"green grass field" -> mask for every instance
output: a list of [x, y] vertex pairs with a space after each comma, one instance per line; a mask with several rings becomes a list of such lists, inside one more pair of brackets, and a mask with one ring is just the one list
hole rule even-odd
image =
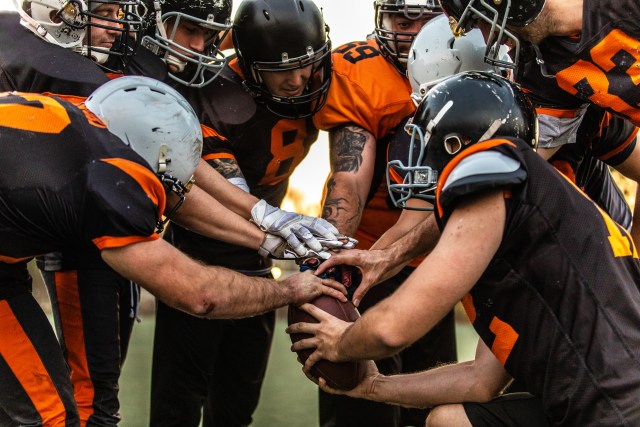
[[[288, 335], [284, 333], [286, 321], [279, 315], [270, 359], [259, 405], [254, 416], [253, 427], [317, 427], [317, 387], [304, 376], [294, 354], [289, 351], [290, 343]], [[122, 420], [121, 427], [148, 427], [148, 417], [152, 343], [154, 323], [154, 315], [145, 315], [141, 324], [135, 325], [129, 352], [120, 381], [121, 390], [120, 395]], [[475, 333], [467, 323], [460, 319], [457, 326], [459, 360], [468, 360], [473, 357], [476, 337]]]

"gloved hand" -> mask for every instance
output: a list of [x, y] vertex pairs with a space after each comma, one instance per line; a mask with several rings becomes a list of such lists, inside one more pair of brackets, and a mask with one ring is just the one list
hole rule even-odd
[[295, 213], [285, 211], [270, 205], [263, 200], [259, 200], [253, 207], [251, 211], [252, 221], [263, 231], [280, 236], [285, 239], [296, 254], [301, 257], [308, 256], [309, 250], [319, 253], [326, 249], [351, 248], [358, 242], [353, 239], [341, 235], [335, 227], [324, 219], [310, 217]]
[[[279, 259], [297, 259], [301, 257], [298, 254], [292, 250], [288, 243], [282, 237], [267, 233], [265, 233], [265, 237], [258, 251], [259, 254], [264, 257], [269, 257]], [[328, 252], [321, 251], [317, 252], [309, 250], [306, 250], [305, 257], [312, 256], [318, 257], [325, 260], [331, 256]]]

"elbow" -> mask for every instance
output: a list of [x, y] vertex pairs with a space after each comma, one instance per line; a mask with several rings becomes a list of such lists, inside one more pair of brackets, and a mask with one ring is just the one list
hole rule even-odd
[[403, 333], [395, 328], [384, 325], [379, 325], [376, 331], [374, 332], [378, 342], [385, 349], [385, 353], [390, 354], [395, 354], [412, 344], [411, 340]]
[[197, 292], [193, 292], [188, 294], [183, 294], [176, 304], [177, 308], [187, 313], [198, 317], [209, 318], [215, 318], [218, 313], [218, 307], [220, 307], [220, 302], [205, 293]]

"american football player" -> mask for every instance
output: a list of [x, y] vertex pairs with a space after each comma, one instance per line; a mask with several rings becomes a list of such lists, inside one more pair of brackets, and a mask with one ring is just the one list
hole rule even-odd
[[[310, 118], [324, 103], [331, 76], [331, 44], [327, 26], [318, 7], [310, 0], [246, 0], [237, 7], [232, 29], [235, 52], [216, 79], [202, 87], [178, 87], [197, 111], [203, 124], [217, 130], [221, 138], [206, 138], [203, 156], [207, 169], [218, 172], [257, 201], [251, 209], [252, 220], [267, 230], [288, 222], [287, 215], [278, 209], [286, 193], [290, 176], [306, 155], [319, 133]], [[245, 426], [251, 423], [265, 373], [273, 333], [275, 313], [271, 312], [243, 320], [206, 321], [192, 317], [166, 304], [158, 303], [153, 357], [150, 425], [199, 426]], [[250, 276], [271, 277], [272, 260], [251, 250], [197, 235], [191, 230], [172, 223], [165, 234], [165, 239], [195, 258], [207, 264], [224, 266]], [[335, 230], [328, 222], [318, 219], [314, 227]]]
[[[65, 253], [96, 255], [115, 271], [143, 286], [168, 304], [196, 315], [213, 318], [244, 317], [328, 293], [346, 301], [344, 287], [336, 282], [302, 273], [284, 283], [249, 277], [218, 267], [204, 267], [166, 243], [157, 232], [165, 214], [197, 230], [206, 231], [195, 212], [208, 210], [205, 194], [192, 184], [193, 171], [200, 160], [202, 145], [201, 129], [194, 112], [185, 99], [170, 87], [156, 80], [142, 77], [122, 77], [102, 85], [87, 98], [57, 96], [5, 91], [1, 96], [0, 166], [8, 173], [0, 185], [0, 306], [3, 337], [1, 346], [0, 403], [4, 419], [9, 418], [12, 424], [54, 426], [117, 425], [117, 401], [102, 402], [80, 414], [76, 396], [93, 398], [93, 386], [72, 380], [86, 369], [81, 360], [65, 357], [48, 320], [31, 294], [31, 280], [24, 261], [38, 254], [59, 250]], [[62, 324], [71, 328], [64, 333], [65, 340], [77, 340], [76, 345], [101, 336], [83, 336], [83, 322], [100, 324], [102, 328], [114, 327], [99, 316], [79, 316], [77, 324]], [[246, 227], [238, 232], [236, 241], [257, 248], [265, 233], [245, 221]], [[106, 292], [103, 299], [92, 302], [117, 306]], [[64, 271], [60, 280], [76, 281], [77, 275]], [[91, 378], [109, 380], [118, 379], [100, 372]], [[39, 164], [37, 169], [20, 166], [25, 160]], [[101, 340], [107, 352], [118, 345]], [[63, 314], [72, 314], [73, 307], [59, 307]]]
[[[640, 69], [634, 65], [638, 57], [637, 46], [640, 39], [640, 6], [637, 2], [625, 0], [596, 1], [592, 0], [506, 0], [498, 4], [481, 0], [440, 0], [443, 10], [450, 18], [453, 31], [459, 35], [475, 26], [480, 27], [488, 40], [487, 61], [495, 61], [495, 43], [506, 39], [511, 45], [515, 64], [518, 68], [515, 78], [529, 93], [539, 110], [540, 124], [540, 147], [552, 151], [563, 145], [575, 143], [576, 130], [584, 120], [588, 105], [595, 105], [610, 113], [628, 120], [635, 126], [640, 125], [637, 82], [640, 77]], [[640, 165], [634, 167], [626, 175], [635, 180], [640, 179]], [[635, 239], [640, 235], [640, 227], [631, 227]]]
[[[387, 239], [383, 237], [400, 216], [400, 211], [390, 203], [384, 177], [387, 143], [397, 125], [415, 109], [410, 97], [411, 87], [406, 75], [407, 63], [411, 44], [423, 25], [441, 14], [441, 9], [434, 0], [375, 0], [374, 5], [374, 33], [366, 40], [347, 43], [334, 49], [332, 82], [325, 105], [314, 117], [314, 123], [321, 129], [329, 132], [331, 171], [326, 187], [323, 203], [323, 217], [335, 224], [342, 233], [355, 236], [360, 242], [360, 248], [386, 246]], [[365, 426], [389, 426], [420, 425], [425, 417], [425, 411], [403, 410], [385, 405], [328, 395], [322, 392], [320, 396], [320, 425]], [[439, 363], [446, 363], [456, 360], [454, 319], [452, 313], [426, 337], [401, 355], [378, 362], [381, 369], [388, 373], [420, 370]], [[420, 261], [416, 260], [393, 278], [371, 289], [359, 286], [354, 295], [354, 301], [363, 312], [393, 292]]]
[[[399, 155], [389, 165], [413, 176], [412, 182], [390, 190], [407, 200], [422, 198], [435, 191], [435, 215], [442, 236], [418, 268], [394, 294], [371, 309], [353, 324], [343, 322], [307, 303], [301, 307], [321, 322], [292, 324], [286, 331], [313, 335], [292, 345], [292, 351], [316, 348], [305, 364], [306, 372], [319, 359], [338, 361], [381, 358], [407, 347], [437, 323], [460, 299], [480, 339], [474, 360], [411, 374], [388, 376], [380, 374], [372, 362], [365, 380], [351, 392], [329, 389], [323, 379], [319, 386], [330, 392], [406, 406], [432, 407], [426, 426], [565, 425], [637, 425], [640, 419], [636, 398], [640, 390], [640, 334], [635, 326], [640, 319], [640, 304], [638, 252], [629, 234], [532, 149], [537, 145], [536, 110], [520, 88], [502, 77], [484, 72], [466, 72], [444, 80], [427, 93], [408, 127], [412, 134], [411, 143], [398, 148]], [[514, 378], [528, 392], [514, 395], [500, 393]]]

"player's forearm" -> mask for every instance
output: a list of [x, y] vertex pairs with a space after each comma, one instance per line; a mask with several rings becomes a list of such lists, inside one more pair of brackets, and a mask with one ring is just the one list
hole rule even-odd
[[222, 267], [207, 267], [208, 278], [201, 281], [200, 289], [203, 300], [211, 301], [210, 309], [201, 316], [218, 319], [248, 317], [271, 311], [294, 302], [294, 298], [291, 287], [286, 286], [282, 283], [269, 279], [247, 276]]
[[196, 185], [208, 194], [217, 200], [226, 207], [244, 218], [249, 219], [251, 209], [259, 199], [229, 182], [225, 177], [201, 159], [195, 171], [195, 179]]
[[172, 220], [193, 231], [204, 236], [253, 249], [258, 250], [264, 239], [264, 233], [253, 224], [228, 209], [198, 187], [194, 187], [187, 196], [183, 204], [172, 217]]
[[497, 395], [486, 389], [480, 389], [475, 386], [476, 374], [474, 370], [474, 361], [448, 365], [417, 373], [395, 375], [391, 376], [378, 376], [372, 388], [372, 393], [366, 397], [376, 401], [399, 405], [404, 407], [429, 408], [444, 404], [449, 404], [465, 402], [484, 402]]
[[381, 249], [385, 252], [384, 259], [386, 273], [382, 280], [393, 276], [412, 260], [417, 257], [424, 255], [431, 251], [435, 246], [439, 238], [440, 232], [435, 221], [435, 216], [431, 213], [424, 217], [419, 221], [412, 223], [410, 227], [393, 227], [386, 232], [370, 249]]
[[350, 236], [354, 235], [360, 223], [366, 200], [366, 194], [362, 196], [363, 191], [358, 185], [358, 183], [341, 173], [331, 174], [327, 182], [327, 187], [323, 203], [322, 212], [322, 217], [335, 225], [338, 230], [343, 234]]

